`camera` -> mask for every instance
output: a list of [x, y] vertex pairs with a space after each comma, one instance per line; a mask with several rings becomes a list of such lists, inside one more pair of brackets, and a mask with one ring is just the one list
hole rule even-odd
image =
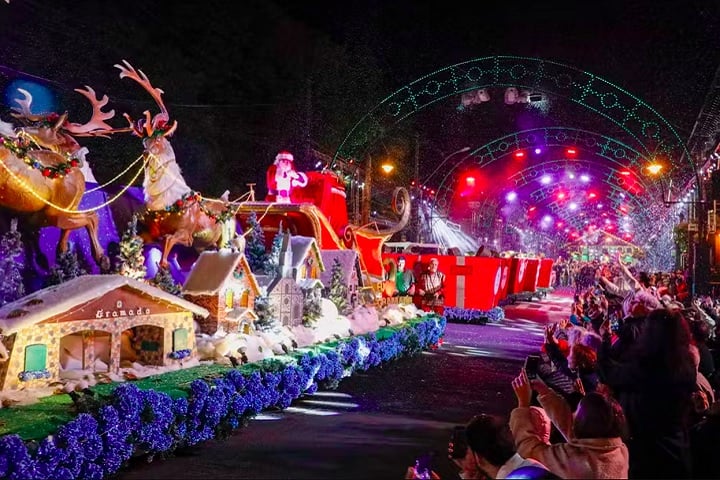
[[466, 430], [464, 426], [456, 426], [453, 430], [449, 441], [453, 444], [451, 458], [454, 459], [460, 459], [465, 457], [467, 450], [467, 445]]
[[541, 358], [536, 355], [528, 355], [525, 361], [524, 368], [527, 375], [528, 379], [533, 379], [537, 378], [538, 372], [539, 367], [541, 362]]

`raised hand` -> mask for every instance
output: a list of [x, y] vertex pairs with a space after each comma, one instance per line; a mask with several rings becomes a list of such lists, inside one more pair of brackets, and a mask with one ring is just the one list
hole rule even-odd
[[518, 402], [518, 407], [529, 407], [531, 402], [532, 394], [532, 388], [524, 368], [522, 368], [520, 373], [512, 382], [512, 386]]

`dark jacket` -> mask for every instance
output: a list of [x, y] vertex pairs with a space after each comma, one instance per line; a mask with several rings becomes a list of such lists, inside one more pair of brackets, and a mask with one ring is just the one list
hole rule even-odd
[[661, 366], [634, 356], [636, 352], [632, 349], [624, 352], [622, 361], [615, 360], [611, 351], [610, 338], [606, 335], [598, 356], [600, 380], [609, 386], [623, 409], [629, 429], [630, 438], [627, 443], [630, 450], [630, 478], [688, 478], [691, 473], [691, 458], [689, 440], [689, 425], [692, 409], [692, 394], [696, 389], [696, 372], [689, 371], [678, 378], [670, 379], [668, 373]]

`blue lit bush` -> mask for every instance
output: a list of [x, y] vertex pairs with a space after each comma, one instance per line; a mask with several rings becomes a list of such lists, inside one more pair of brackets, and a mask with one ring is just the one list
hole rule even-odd
[[225, 438], [259, 412], [271, 408], [285, 409], [302, 394], [312, 394], [320, 388], [329, 389], [336, 388], [340, 380], [356, 370], [364, 371], [400, 357], [414, 354], [424, 349], [437, 348], [446, 327], [446, 318], [430, 315], [421, 320], [396, 329], [385, 329], [381, 339], [374, 333], [342, 340], [336, 346], [315, 348], [295, 355], [295, 361], [287, 364], [272, 359], [261, 362], [259, 370], [247, 375], [235, 369], [228, 371], [223, 377], [210, 380], [198, 379], [191, 382], [186, 397], [174, 399], [163, 393], [152, 390], [141, 390], [133, 384], [121, 384], [113, 390], [108, 399], [94, 414], [82, 413], [58, 429], [57, 433], [38, 442], [26, 442], [16, 434], [0, 436], [0, 478], [12, 480], [41, 479], [101, 479], [116, 473], [134, 456], [145, 454], [150, 461], [157, 454], [168, 454], [178, 448], [192, 446], [214, 438]]

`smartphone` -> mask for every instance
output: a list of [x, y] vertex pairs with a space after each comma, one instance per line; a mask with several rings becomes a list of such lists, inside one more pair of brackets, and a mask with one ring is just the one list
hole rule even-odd
[[450, 441], [453, 445], [453, 450], [451, 458], [456, 459], [460, 459], [465, 457], [467, 449], [466, 430], [464, 426], [456, 426], [453, 430], [451, 436]]
[[415, 466], [415, 479], [432, 479], [432, 454], [428, 453], [420, 456], [416, 459]]
[[528, 379], [533, 379], [537, 378], [538, 371], [541, 360], [540, 356], [534, 355], [528, 355], [526, 358], [524, 368], [527, 375]]

